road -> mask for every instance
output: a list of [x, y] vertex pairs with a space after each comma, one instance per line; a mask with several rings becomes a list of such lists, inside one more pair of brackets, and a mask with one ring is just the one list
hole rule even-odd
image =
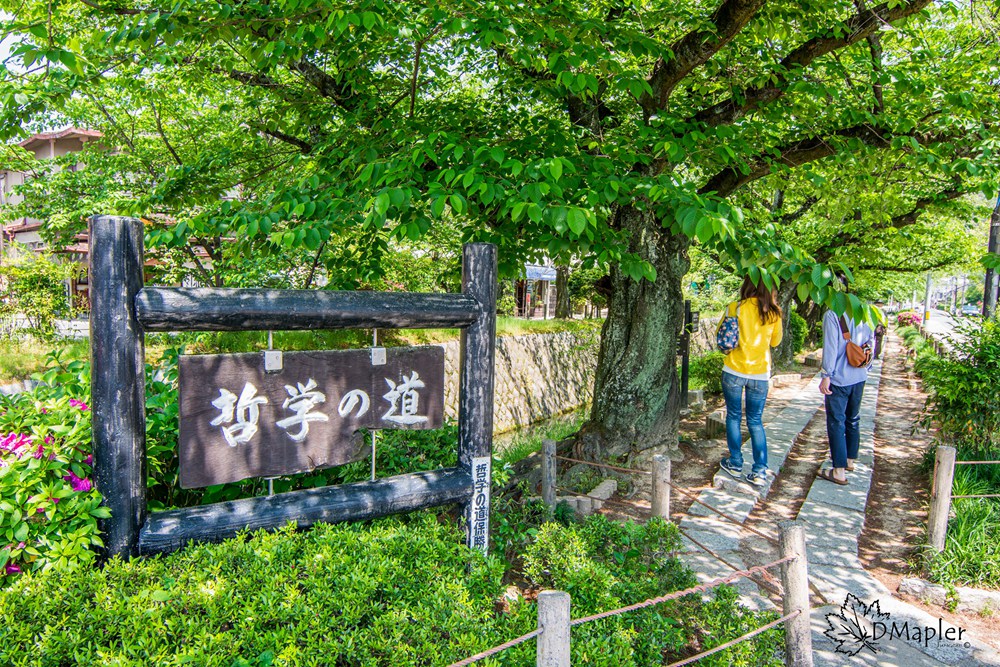
[[925, 322], [924, 326], [926, 331], [937, 340], [942, 342], [946, 342], [950, 339], [957, 340], [961, 340], [965, 337], [959, 332], [959, 328], [964, 324], [970, 321], [969, 318], [956, 318], [941, 310], [936, 309], [931, 312], [929, 320]]

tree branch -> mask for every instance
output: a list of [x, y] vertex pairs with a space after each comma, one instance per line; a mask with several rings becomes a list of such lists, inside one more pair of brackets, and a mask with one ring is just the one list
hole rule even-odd
[[799, 208], [792, 212], [780, 216], [777, 221], [782, 224], [787, 224], [795, 221], [804, 216], [819, 200], [819, 198], [814, 196], [808, 196], [800, 206]]
[[355, 107], [357, 102], [353, 99], [353, 91], [350, 86], [340, 81], [309, 61], [304, 58], [292, 64], [291, 68], [303, 76], [306, 82], [313, 86], [322, 96], [335, 101], [338, 105], [348, 109]]
[[653, 91], [653, 96], [646, 94], [640, 101], [647, 118], [658, 109], [666, 108], [670, 95], [679, 82], [699, 66], [703, 64], [733, 39], [756, 14], [766, 0], [724, 0], [710, 20], [715, 29], [693, 30], [671, 45], [672, 58], [668, 61], [662, 58], [657, 61], [650, 76], [647, 80]]
[[797, 141], [785, 146], [762, 152], [750, 160], [742, 168], [730, 167], [722, 170], [713, 176], [699, 189], [699, 193], [715, 192], [719, 197], [725, 197], [746, 184], [770, 174], [772, 165], [776, 163], [792, 168], [830, 156], [838, 151], [837, 144], [845, 140], [855, 139], [869, 145], [882, 148], [888, 147], [893, 136], [911, 136], [920, 144], [929, 144], [955, 138], [951, 135], [912, 133], [893, 135], [891, 131], [864, 124], [835, 131], [825, 137], [814, 137]]
[[875, 34], [882, 26], [908, 17], [919, 12], [929, 5], [932, 0], [912, 0], [890, 8], [889, 1], [869, 10], [860, 11], [847, 20], [839, 30], [827, 30], [824, 35], [842, 35], [838, 37], [825, 36], [812, 38], [788, 54], [780, 63], [775, 74], [775, 79], [764, 85], [746, 88], [734, 93], [731, 97], [701, 111], [693, 117], [694, 121], [713, 126], [732, 123], [761, 107], [776, 100], [784, 95], [794, 72], [808, 66], [819, 57], [854, 44]]
[[[892, 228], [899, 229], [915, 224], [921, 214], [925, 212], [930, 206], [952, 200], [969, 193], [956, 182], [954, 186], [929, 196], [918, 198], [909, 211], [894, 216], [884, 223], [872, 225], [868, 231], [878, 231]], [[862, 234], [854, 232], [851, 233], [839, 233], [829, 242], [814, 253], [816, 260], [821, 263], [828, 261], [833, 255], [836, 250], [856, 244], [862, 240]]]
[[257, 129], [265, 134], [295, 147], [299, 149], [302, 154], [307, 155], [312, 151], [313, 145], [299, 138], [274, 129], [270, 129], [260, 125], [254, 124]]
[[107, 12], [125, 16], [137, 15], [148, 12], [150, 10], [143, 10], [124, 8], [108, 7], [99, 5], [98, 3], [91, 0], [80, 0], [81, 3], [87, 6], [102, 12]]
[[150, 104], [153, 114], [158, 132], [170, 154], [171, 154], [177, 165], [183, 165], [183, 162], [169, 141], [163, 127], [159, 113], [157, 111], [154, 100], [150, 99]]

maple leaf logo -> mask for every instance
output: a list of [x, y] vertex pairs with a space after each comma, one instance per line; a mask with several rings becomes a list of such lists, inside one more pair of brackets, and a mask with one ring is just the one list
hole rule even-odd
[[863, 648], [868, 648], [874, 654], [878, 654], [878, 641], [874, 639], [872, 623], [879, 621], [886, 621], [890, 614], [881, 612], [878, 600], [873, 601], [871, 605], [867, 605], [854, 595], [849, 592], [838, 614], [831, 613], [826, 615], [829, 627], [824, 634], [838, 645], [834, 648], [837, 652], [851, 656], [857, 655]]

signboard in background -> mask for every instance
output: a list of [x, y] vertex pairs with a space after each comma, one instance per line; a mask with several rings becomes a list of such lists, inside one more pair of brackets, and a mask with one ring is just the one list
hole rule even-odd
[[179, 368], [180, 421], [179, 450], [181, 487], [194, 488], [237, 481], [252, 477], [274, 477], [344, 464], [367, 457], [370, 452], [356, 432], [360, 429], [433, 429], [442, 426], [444, 407], [444, 349], [436, 346], [431, 347], [282, 353], [277, 370], [266, 370], [265, 357], [275, 352], [226, 355], [181, 356]]

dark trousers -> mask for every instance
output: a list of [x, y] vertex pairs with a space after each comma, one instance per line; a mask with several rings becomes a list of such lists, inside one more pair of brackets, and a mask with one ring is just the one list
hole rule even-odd
[[832, 394], [825, 396], [826, 422], [832, 462], [834, 468], [846, 468], [847, 459], [857, 459], [860, 441], [859, 422], [859, 414], [865, 381], [844, 387], [831, 385]]

